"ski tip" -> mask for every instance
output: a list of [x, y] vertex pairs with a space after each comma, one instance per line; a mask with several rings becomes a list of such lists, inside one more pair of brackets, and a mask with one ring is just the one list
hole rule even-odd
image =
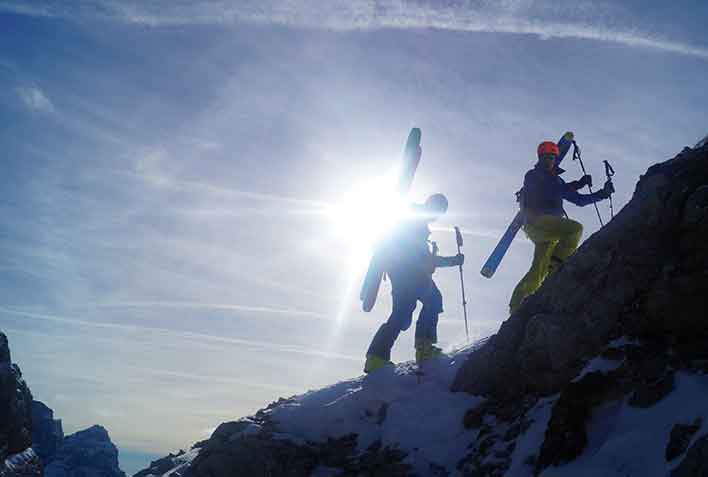
[[495, 271], [492, 268], [488, 267], [483, 267], [481, 271], [480, 270], [480, 274], [486, 278], [491, 278], [494, 274]]
[[411, 144], [419, 145], [421, 140], [422, 133], [420, 128], [416, 127], [412, 128], [409, 134], [407, 142], [409, 144], [413, 143]]

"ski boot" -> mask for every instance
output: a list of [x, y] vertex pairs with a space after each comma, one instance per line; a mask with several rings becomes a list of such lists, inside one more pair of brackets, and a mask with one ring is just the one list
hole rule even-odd
[[434, 346], [432, 340], [417, 340], [415, 345], [416, 353], [416, 363], [419, 364], [424, 361], [442, 356], [443, 352], [441, 348]]
[[365, 364], [364, 368], [364, 372], [368, 374], [386, 366], [393, 366], [393, 363], [389, 360], [379, 357], [375, 355], [367, 355]]

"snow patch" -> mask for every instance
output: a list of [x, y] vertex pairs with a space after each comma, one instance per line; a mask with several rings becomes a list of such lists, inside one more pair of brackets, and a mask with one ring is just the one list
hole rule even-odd
[[[610, 403], [595, 410], [588, 426], [588, 446], [582, 455], [572, 462], [562, 466], [549, 468], [540, 474], [547, 477], [588, 477], [601, 475], [607, 477], [641, 476], [647, 477], [668, 475], [672, 468], [680, 463], [680, 458], [668, 463], [664, 460], [665, 451], [673, 425], [677, 423], [689, 423], [700, 417], [705, 424], [708, 420], [708, 402], [705, 398], [708, 393], [708, 376], [683, 373], [677, 373], [675, 390], [652, 407], [644, 409], [629, 406], [625, 400]], [[694, 440], [705, 433], [706, 423], [695, 435]]]
[[533, 474], [533, 463], [528, 463], [530, 458], [535, 460], [538, 456], [551, 415], [553, 404], [558, 400], [559, 394], [540, 400], [527, 414], [527, 418], [533, 422], [526, 431], [517, 439], [516, 446], [512, 455], [512, 461], [508, 471], [505, 477], [531, 477]]
[[606, 373], [614, 370], [620, 367], [624, 360], [613, 360], [602, 357], [596, 357], [587, 363], [581, 372], [574, 378], [572, 382], [577, 382], [583, 378], [586, 375], [592, 372], [598, 371]]
[[[424, 376], [415, 375], [416, 368], [411, 362], [385, 368], [369, 375], [349, 380], [295, 397], [271, 410], [270, 415], [277, 424], [280, 431], [292, 436], [318, 442], [354, 433], [358, 435], [358, 450], [362, 451], [379, 439], [383, 446], [397, 447], [408, 454], [406, 462], [422, 475], [428, 474], [431, 464], [453, 466], [447, 470], [454, 471], [454, 465], [461, 459], [476, 436], [476, 432], [464, 429], [463, 418], [466, 411], [480, 403], [482, 398], [463, 393], [452, 393], [449, 389], [457, 371], [469, 353], [478, 347], [470, 346], [453, 355], [441, 357], [423, 365]], [[326, 476], [327, 469], [322, 468], [317, 471]]]

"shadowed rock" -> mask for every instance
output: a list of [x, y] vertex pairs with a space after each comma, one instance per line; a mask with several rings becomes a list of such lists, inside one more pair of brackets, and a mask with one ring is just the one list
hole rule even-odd
[[705, 312], [708, 300], [708, 147], [695, 150], [687, 148], [672, 160], [651, 167], [639, 181], [632, 199], [612, 221], [586, 241], [560, 271], [548, 279], [535, 295], [528, 298], [516, 313], [503, 323], [498, 333], [468, 358], [456, 377], [451, 389], [502, 399], [516, 399], [523, 394], [546, 395], [558, 392], [580, 370], [590, 357], [597, 355], [612, 338], [627, 335], [661, 342], [673, 347], [685, 359], [697, 359], [708, 354], [704, 344], [708, 334]]

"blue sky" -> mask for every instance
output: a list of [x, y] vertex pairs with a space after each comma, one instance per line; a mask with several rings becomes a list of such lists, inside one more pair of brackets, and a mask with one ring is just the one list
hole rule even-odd
[[[423, 157], [411, 195], [417, 201], [438, 190], [447, 194], [452, 207], [435, 234], [443, 253], [454, 253], [454, 235], [445, 229], [458, 224], [465, 230], [466, 280], [472, 333], [476, 339], [493, 333], [505, 318], [510, 292], [530, 264], [531, 244], [520, 235], [493, 280], [480, 278], [478, 270], [517, 208], [513, 197], [540, 141], [574, 130], [595, 183], [601, 183], [603, 158], [616, 168], [616, 210], [630, 199], [638, 176], [652, 163], [666, 159], [708, 133], [708, 47], [706, 2], [570, 2], [521, 0], [425, 2], [369, 1], [202, 2], [154, 1], [21, 2], [0, 0], [0, 139], [3, 161], [0, 237], [0, 323], [36, 397], [53, 407], [69, 432], [96, 423], [105, 425], [123, 452], [167, 453], [205, 437], [218, 423], [247, 414], [278, 398], [358, 374], [371, 335], [391, 305], [384, 290], [373, 313], [363, 314], [350, 290], [359, 286], [351, 258], [358, 246], [352, 236], [342, 236], [324, 208], [387, 171], [399, 156], [410, 126], [423, 129]], [[442, 344], [451, 347], [464, 341], [457, 271], [441, 270], [436, 277], [446, 299], [439, 332]], [[586, 238], [599, 227], [593, 208], [567, 210], [586, 225]], [[413, 357], [410, 332], [396, 344], [395, 360]], [[568, 161], [568, 177], [579, 175], [579, 167]]]

